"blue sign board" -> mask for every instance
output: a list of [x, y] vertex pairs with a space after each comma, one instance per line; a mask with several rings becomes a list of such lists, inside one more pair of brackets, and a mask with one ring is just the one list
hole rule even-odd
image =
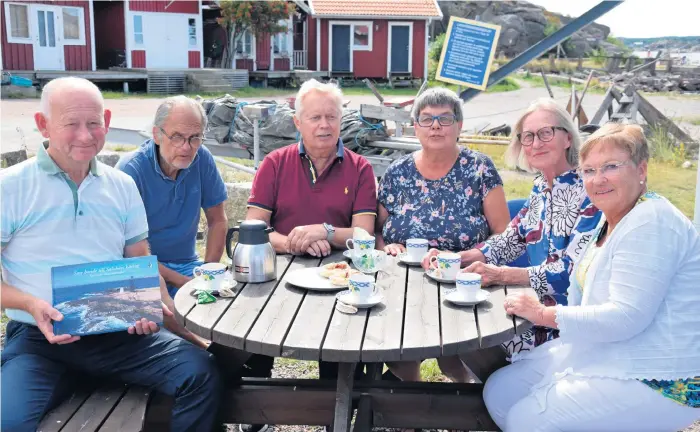
[[496, 49], [500, 30], [500, 26], [455, 17], [451, 17], [437, 70], [436, 79], [446, 82], [481, 90], [485, 90], [487, 85], [491, 66]]

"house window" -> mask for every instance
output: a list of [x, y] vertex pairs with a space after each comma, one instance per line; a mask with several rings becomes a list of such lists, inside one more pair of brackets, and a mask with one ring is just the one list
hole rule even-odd
[[143, 45], [144, 43], [142, 16], [140, 15], [133, 15], [134, 38], [134, 43], [137, 45]]
[[252, 53], [252, 35], [250, 31], [246, 30], [239, 38], [237, 42], [236, 49], [236, 54], [246, 54], [248, 55]]
[[287, 54], [288, 50], [287, 40], [288, 40], [288, 33], [280, 33], [273, 35], [273, 54]]
[[29, 23], [29, 14], [28, 5], [5, 3], [5, 21], [7, 36], [7, 41], [10, 43], [24, 43], [31, 44], [32, 40], [30, 36]]
[[372, 51], [372, 22], [363, 22], [361, 23], [353, 23], [352, 27], [353, 43], [353, 50], [366, 51]]
[[193, 47], [197, 47], [196, 26], [196, 22], [194, 18], [190, 18], [188, 19], [189, 39], [189, 45]]
[[85, 36], [84, 9], [79, 7], [62, 7], [63, 27], [63, 37], [65, 45], [86, 45]]

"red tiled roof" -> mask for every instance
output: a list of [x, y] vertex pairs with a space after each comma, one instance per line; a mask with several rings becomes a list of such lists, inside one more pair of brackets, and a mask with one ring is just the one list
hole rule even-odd
[[309, 0], [314, 16], [319, 16], [376, 17], [404, 17], [439, 18], [443, 16], [435, 0]]

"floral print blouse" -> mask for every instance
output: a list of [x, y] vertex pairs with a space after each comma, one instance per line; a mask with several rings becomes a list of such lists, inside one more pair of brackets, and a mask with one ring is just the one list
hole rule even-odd
[[[592, 205], [586, 194], [582, 180], [574, 169], [566, 172], [555, 178], [551, 189], [542, 175], [535, 176], [533, 189], [523, 207], [503, 233], [496, 235], [477, 247], [481, 250], [489, 264], [506, 265], [526, 253], [530, 263], [528, 269], [530, 284], [538, 295], [541, 302], [546, 305], [567, 304], [567, 291], [573, 263], [589, 240], [598, 223], [602, 213]], [[534, 327], [504, 345], [509, 356], [522, 351], [526, 351], [558, 336], [558, 331], [542, 327]]]
[[430, 247], [442, 250], [459, 251], [466, 250], [487, 239], [490, 234], [490, 229], [484, 213], [483, 200], [492, 189], [504, 185], [492, 161], [485, 154], [465, 148], [461, 150], [453, 167], [443, 178], [436, 180], [425, 179], [417, 169], [413, 154], [406, 155], [392, 163], [388, 168], [379, 185], [378, 200], [390, 214], [381, 231], [386, 244], [397, 243], [404, 244], [409, 238], [423, 238], [429, 241]]

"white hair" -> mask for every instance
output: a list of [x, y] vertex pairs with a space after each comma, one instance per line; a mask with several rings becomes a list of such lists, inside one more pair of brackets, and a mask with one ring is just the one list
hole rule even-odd
[[581, 145], [580, 136], [570, 114], [562, 107], [550, 98], [539, 98], [533, 102], [519, 118], [514, 127], [511, 137], [511, 141], [505, 153], [505, 161], [507, 166], [511, 168], [516, 167], [529, 172], [535, 172], [528, 161], [519, 139], [517, 135], [523, 132], [523, 125], [527, 117], [531, 114], [537, 111], [547, 111], [555, 117], [556, 124], [552, 125], [565, 128], [570, 137], [570, 147], [565, 150], [567, 162], [573, 167], [578, 167], [579, 149]]
[[208, 119], [205, 111], [202, 105], [195, 100], [183, 95], [179, 95], [166, 98], [157, 108], [154, 121], [154, 126], [161, 127], [165, 124], [173, 108], [180, 106], [184, 106], [189, 108], [200, 116], [201, 129], [203, 133], [206, 129]]
[[315, 91], [329, 95], [335, 99], [339, 114], [342, 113], [342, 108], [343, 94], [340, 88], [335, 83], [322, 83], [314, 79], [312, 79], [303, 83], [296, 96], [295, 103], [297, 118], [303, 113], [303, 101], [308, 94]]
[[104, 99], [98, 87], [93, 83], [87, 79], [76, 77], [60, 77], [52, 80], [43, 87], [41, 95], [40, 106], [41, 113], [48, 119], [50, 114], [51, 100], [53, 93], [59, 90], [63, 90], [67, 89], [74, 90], [85, 90], [94, 94], [97, 98], [102, 106], [104, 106]]

